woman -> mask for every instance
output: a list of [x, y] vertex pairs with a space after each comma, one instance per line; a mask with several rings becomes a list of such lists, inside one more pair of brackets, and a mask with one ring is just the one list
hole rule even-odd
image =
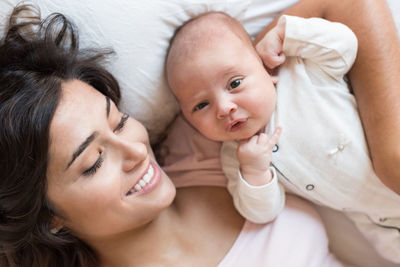
[[120, 95], [117, 82], [99, 63], [109, 51], [80, 51], [73, 26], [59, 13], [42, 22], [33, 7], [21, 6], [14, 9], [8, 30], [0, 48], [0, 127], [1, 131], [0, 148], [2, 152], [0, 170], [0, 266], [194, 266], [227, 266], [248, 264], [255, 267], [264, 264], [272, 266], [328, 266], [342, 266], [327, 250], [327, 239], [322, 224], [314, 210], [300, 200], [289, 200], [287, 208], [273, 224], [257, 225], [246, 222], [235, 212], [230, 198], [225, 189], [212, 187], [192, 187], [176, 190], [171, 181], [156, 163], [145, 128], [137, 121], [119, 112], [117, 106]]

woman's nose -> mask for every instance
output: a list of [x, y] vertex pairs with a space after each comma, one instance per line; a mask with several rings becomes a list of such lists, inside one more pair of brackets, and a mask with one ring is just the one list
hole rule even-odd
[[217, 117], [218, 119], [222, 119], [229, 115], [237, 110], [237, 106], [234, 102], [224, 100], [226, 101], [220, 101], [220, 103], [218, 103]]
[[142, 162], [147, 159], [148, 153], [147, 148], [145, 144], [141, 142], [133, 142], [123, 141], [125, 142], [121, 142], [121, 148], [123, 158], [123, 162], [122, 165], [123, 171], [128, 172], [135, 168], [136, 166]]

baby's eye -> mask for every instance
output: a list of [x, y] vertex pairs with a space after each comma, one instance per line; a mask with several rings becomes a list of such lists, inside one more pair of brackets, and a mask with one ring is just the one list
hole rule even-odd
[[231, 90], [236, 88], [241, 84], [242, 80], [243, 79], [236, 79], [230, 83], [230, 87], [229, 89]]
[[202, 102], [200, 103], [194, 107], [193, 111], [198, 111], [202, 109], [208, 105], [208, 103], [206, 102]]

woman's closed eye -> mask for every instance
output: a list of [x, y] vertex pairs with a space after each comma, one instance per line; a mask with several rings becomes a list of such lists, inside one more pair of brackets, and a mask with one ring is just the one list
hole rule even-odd
[[208, 102], [202, 102], [198, 104], [194, 107], [193, 111], [198, 111], [204, 108], [208, 105]]
[[99, 156], [94, 164], [89, 168], [82, 173], [84, 177], [85, 176], [91, 176], [95, 174], [96, 172], [101, 166], [104, 160], [103, 153], [101, 152], [99, 152]]
[[[97, 170], [101, 167], [104, 160], [103, 152], [99, 152], [99, 156], [94, 164], [89, 168], [83, 172], [83, 176], [91, 176], [95, 174]], [[124, 127], [129, 117], [129, 115], [127, 114], [123, 114], [118, 124], [113, 130], [114, 133], [120, 132]]]
[[229, 85], [229, 90], [231, 90], [235, 89], [241, 85], [243, 79], [236, 79], [232, 81]]
[[122, 130], [126, 123], [129, 117], [129, 115], [127, 114], [123, 114], [120, 121], [116, 127], [113, 131], [114, 132], [118, 132]]

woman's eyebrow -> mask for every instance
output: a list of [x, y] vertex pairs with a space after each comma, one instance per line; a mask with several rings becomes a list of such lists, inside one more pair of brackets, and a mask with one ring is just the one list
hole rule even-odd
[[73, 153], [71, 161], [68, 164], [66, 169], [68, 169], [79, 155], [86, 149], [95, 138], [98, 134], [98, 132], [93, 132], [89, 137], [88, 136], [84, 142], [82, 142], [82, 143], [74, 153]]
[[110, 102], [110, 98], [106, 96], [105, 99], [106, 97], [106, 113], [108, 119], [110, 112], [110, 106], [111, 106]]
[[[72, 159], [70, 161], [67, 165], [66, 169], [68, 169], [79, 155], [86, 149], [95, 138], [98, 134], [98, 133], [99, 132], [95, 131], [88, 137], [87, 137], [85, 141], [81, 143], [79, 147], [74, 151], [72, 155]], [[106, 115], [108, 119], [110, 112], [110, 110], [111, 102], [109, 97], [105, 96], [106, 102]]]

